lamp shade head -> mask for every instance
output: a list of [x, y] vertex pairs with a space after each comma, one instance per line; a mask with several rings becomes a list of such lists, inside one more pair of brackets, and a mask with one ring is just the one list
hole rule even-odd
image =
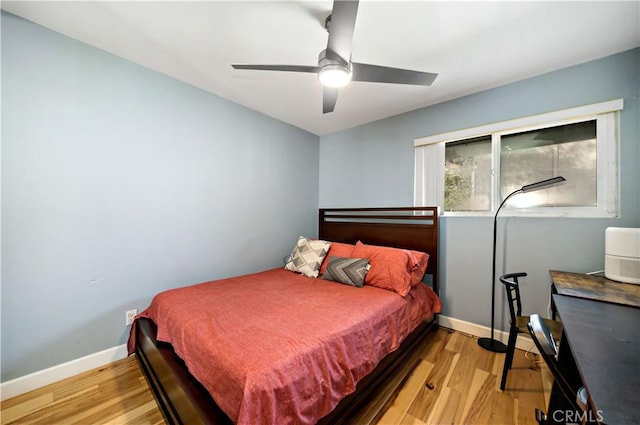
[[558, 184], [567, 180], [563, 176], [559, 176], [544, 180], [530, 184], [524, 185], [520, 190], [523, 192], [529, 192], [546, 188], [550, 186]]

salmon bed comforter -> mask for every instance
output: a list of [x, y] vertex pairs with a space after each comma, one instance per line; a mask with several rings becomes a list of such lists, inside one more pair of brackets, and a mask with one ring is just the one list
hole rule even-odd
[[[158, 328], [157, 339], [172, 344], [175, 351], [184, 361], [190, 372], [210, 393], [222, 410], [237, 424], [313, 424], [331, 411], [341, 399], [355, 390], [357, 382], [373, 370], [380, 360], [398, 347], [405, 337], [423, 321], [440, 312], [441, 304], [436, 294], [427, 285], [419, 284], [404, 298], [394, 292], [366, 285], [358, 288], [326, 280], [310, 278], [284, 269], [273, 269], [266, 271], [169, 290], [155, 296], [149, 308], [139, 314], [154, 321]], [[130, 338], [129, 351], [133, 348]]]

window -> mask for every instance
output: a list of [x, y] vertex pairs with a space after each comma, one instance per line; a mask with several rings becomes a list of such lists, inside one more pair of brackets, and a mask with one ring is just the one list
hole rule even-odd
[[415, 141], [416, 151], [415, 205], [439, 205], [445, 215], [491, 215], [506, 196], [525, 185], [557, 176], [564, 176], [567, 181], [560, 185], [537, 191], [524, 193], [510, 199], [504, 208], [511, 215], [609, 217], [617, 215], [617, 163], [616, 156], [618, 111], [622, 109], [622, 100], [618, 100], [465, 130], [422, 138]]
[[557, 126], [501, 136], [500, 145], [500, 180], [501, 198], [526, 184], [543, 180], [561, 175], [571, 183], [539, 191], [523, 194], [513, 199], [512, 205], [522, 207], [540, 206], [553, 207], [597, 207], [597, 178], [596, 119], [584, 122]]
[[491, 211], [491, 159], [492, 145], [490, 136], [476, 138], [447, 143], [445, 147], [445, 170], [444, 191], [445, 211]]

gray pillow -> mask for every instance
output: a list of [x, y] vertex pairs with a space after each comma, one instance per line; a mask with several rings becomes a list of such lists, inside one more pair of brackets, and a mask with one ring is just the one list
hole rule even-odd
[[349, 258], [330, 256], [325, 272], [322, 276], [322, 279], [329, 280], [357, 287], [362, 287], [364, 284], [364, 279], [366, 274], [369, 269], [369, 263], [368, 259], [354, 258]]

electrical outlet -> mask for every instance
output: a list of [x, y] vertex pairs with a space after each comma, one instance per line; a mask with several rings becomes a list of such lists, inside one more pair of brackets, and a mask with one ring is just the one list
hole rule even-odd
[[133, 322], [135, 317], [137, 314], [137, 309], [132, 309], [134, 310], [130, 310], [126, 311], [126, 317], [125, 322], [126, 326], [132, 325]]

